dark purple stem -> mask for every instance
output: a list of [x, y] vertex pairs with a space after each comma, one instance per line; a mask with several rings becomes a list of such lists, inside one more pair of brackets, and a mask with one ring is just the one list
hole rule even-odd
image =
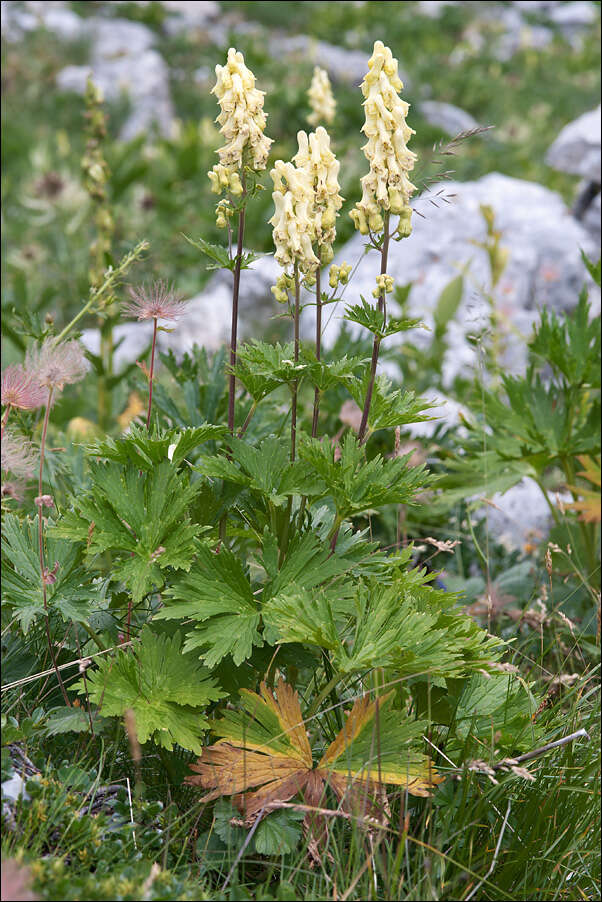
[[[322, 319], [321, 284], [321, 272], [319, 266], [316, 270], [316, 336], [315, 340], [316, 348], [316, 357], [319, 362], [321, 359], [321, 341]], [[314, 402], [311, 437], [313, 438], [317, 436], [320, 399], [320, 390], [316, 386], [314, 396]]]
[[[232, 302], [232, 316], [230, 350], [230, 367], [233, 371], [236, 362], [238, 312], [241, 266], [242, 261], [245, 219], [245, 207], [243, 206], [239, 213], [236, 264], [235, 262]], [[229, 377], [228, 420], [229, 433], [234, 434], [235, 412], [235, 374], [231, 371]], [[243, 172], [243, 197], [246, 192]]]
[[[358, 437], [359, 443], [363, 444], [365, 440], [371, 403], [375, 380], [379, 354], [379, 350], [382, 337], [375, 333], [371, 364], [370, 379], [364, 405]], [[380, 275], [386, 274], [387, 268], [389, 244], [390, 237], [389, 232], [389, 214], [385, 216], [383, 244], [381, 250], [381, 262]], [[380, 312], [385, 312], [385, 290], [383, 287], [378, 300], [378, 308]]]
[[[300, 284], [298, 264], [295, 264], [294, 274], [295, 282], [294, 332], [294, 363], [297, 364], [299, 359], [299, 331], [300, 309]], [[291, 461], [295, 461], [296, 452], [297, 412], [298, 382], [297, 378], [293, 384], [293, 393], [291, 415]]]

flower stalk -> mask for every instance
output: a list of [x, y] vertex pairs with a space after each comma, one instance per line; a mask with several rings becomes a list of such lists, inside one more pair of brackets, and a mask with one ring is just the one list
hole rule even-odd
[[[238, 314], [241, 266], [243, 254], [245, 219], [245, 207], [244, 202], [238, 214], [238, 224], [237, 247], [233, 284], [231, 333], [230, 348], [230, 364], [228, 406], [228, 428], [231, 434], [234, 434], [235, 414], [235, 399], [236, 381], [233, 369], [236, 363], [238, 323]], [[244, 198], [246, 194], [246, 184], [243, 170], [242, 181], [242, 193]]]
[[[321, 361], [321, 342], [322, 320], [321, 278], [321, 272], [319, 266], [316, 271], [316, 284], [315, 288], [316, 296], [316, 325], [315, 346], [316, 360]], [[313, 438], [317, 437], [319, 412], [321, 394], [319, 389], [316, 385], [314, 393], [314, 399], [311, 436]]]
[[[382, 336], [376, 332], [374, 338], [369, 381], [362, 413], [362, 417], [358, 434], [359, 445], [365, 443], [372, 397], [378, 364], [379, 353]], [[381, 262], [380, 273], [383, 277], [387, 271], [390, 236], [389, 229], [389, 214], [385, 214], [384, 223], [384, 231], [381, 252]], [[378, 310], [386, 316], [386, 294], [384, 284], [380, 289], [378, 300]]]
[[[295, 367], [298, 363], [299, 359], [300, 331], [299, 332], [300, 321], [300, 285], [299, 266], [295, 262], [294, 271], [295, 294], [294, 309], [294, 359]], [[297, 415], [299, 380], [297, 379], [293, 382], [292, 389], [291, 430], [291, 461], [294, 462], [296, 457]]]
[[58, 667], [51, 636], [47, 597], [47, 583], [53, 579], [48, 573], [45, 562], [43, 519], [42, 512], [44, 504], [43, 487], [43, 471], [45, 455], [45, 449], [53, 392], [53, 388], [49, 387], [42, 430], [40, 450], [37, 507], [38, 505], [38, 537], [40, 572], [44, 611], [45, 631], [51, 660], [66, 706], [70, 707], [71, 703]]

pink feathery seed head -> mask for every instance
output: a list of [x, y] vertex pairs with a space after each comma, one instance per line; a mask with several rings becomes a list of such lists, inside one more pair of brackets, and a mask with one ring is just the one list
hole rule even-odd
[[186, 313], [186, 303], [175, 291], [172, 286], [162, 281], [157, 281], [148, 286], [129, 287], [128, 290], [132, 301], [124, 307], [124, 311], [129, 315], [135, 317], [139, 320], [154, 319], [161, 319], [172, 320]]
[[2, 482], [1, 487], [1, 495], [2, 499], [11, 499], [19, 502], [24, 500], [25, 496], [24, 483], [19, 480], [7, 480]]
[[36, 459], [35, 454], [29, 442], [8, 431], [2, 436], [1, 449], [1, 469], [3, 473], [11, 473], [14, 477], [21, 478], [26, 478], [33, 475]]
[[62, 391], [65, 385], [80, 381], [86, 374], [88, 367], [83, 347], [77, 340], [58, 342], [52, 338], [48, 338], [40, 345], [29, 350], [26, 359], [26, 368], [34, 374], [39, 384], [48, 389]]
[[1, 383], [1, 402], [3, 406], [9, 406], [21, 409], [34, 409], [44, 405], [48, 395], [47, 389], [39, 383], [35, 373], [29, 371], [19, 364], [9, 366], [2, 372]]

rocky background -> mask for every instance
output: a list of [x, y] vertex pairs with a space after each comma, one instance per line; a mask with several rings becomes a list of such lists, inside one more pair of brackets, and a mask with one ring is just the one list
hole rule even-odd
[[[412, 283], [406, 310], [430, 324], [441, 291], [455, 275], [464, 274], [464, 296], [448, 332], [448, 344], [434, 398], [448, 402], [443, 423], [457, 424], [457, 381], [471, 375], [480, 355], [473, 337], [488, 327], [493, 304], [498, 325], [506, 337], [501, 361], [505, 370], [519, 372], [525, 361], [524, 341], [542, 305], [569, 311], [587, 277], [580, 252], [598, 259], [600, 240], [600, 6], [591, 2], [429, 2], [383, 3], [81, 2], [2, 2], [3, 104], [3, 346], [8, 360], [19, 355], [22, 342], [11, 316], [14, 308], [61, 320], [75, 311], [86, 294], [91, 211], [81, 184], [80, 163], [84, 145], [82, 96], [89, 73], [104, 92], [110, 114], [109, 168], [117, 228], [116, 255], [143, 237], [150, 239], [151, 253], [135, 278], [170, 278], [191, 301], [186, 319], [175, 332], [161, 334], [162, 347], [180, 354], [197, 344], [215, 348], [228, 339], [230, 324], [230, 275], [211, 275], [182, 234], [219, 241], [206, 174], [220, 139], [214, 125], [213, 70], [231, 44], [242, 50], [265, 94], [274, 157], [291, 158], [298, 128], [307, 128], [307, 88], [315, 63], [329, 70], [338, 104], [337, 119], [329, 130], [339, 159], [346, 206], [340, 221], [337, 261], [358, 265], [349, 295], [372, 294], [375, 269], [346, 213], [359, 194], [359, 178], [365, 170], [360, 129], [363, 120], [359, 88], [374, 39], [383, 38], [398, 58], [416, 134], [411, 146], [419, 155], [413, 238], [393, 246], [389, 271], [398, 284]], [[270, 254], [270, 196], [267, 190], [253, 206], [247, 232], [247, 246], [265, 253], [241, 282], [242, 333], [285, 336], [287, 326], [269, 290], [279, 272]], [[126, 323], [117, 328], [119, 363], [135, 361], [149, 342], [143, 327]], [[528, 523], [510, 529], [516, 541], [544, 516], [537, 491], [497, 500], [502, 508], [534, 511]], [[507, 264], [493, 290], [485, 208], [489, 208]], [[329, 314], [324, 340], [331, 345], [339, 334], [342, 310]], [[454, 135], [489, 126], [473, 138], [447, 148]], [[83, 337], [92, 350], [98, 349], [98, 331], [89, 327]], [[395, 353], [383, 364], [396, 376]]]

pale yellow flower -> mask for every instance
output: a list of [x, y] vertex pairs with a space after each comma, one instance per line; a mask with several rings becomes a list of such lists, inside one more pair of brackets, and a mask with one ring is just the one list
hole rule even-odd
[[299, 131], [297, 136], [299, 149], [293, 160], [297, 168], [307, 170], [313, 195], [312, 213], [314, 229], [314, 242], [322, 263], [329, 263], [333, 256], [332, 247], [336, 237], [336, 218], [344, 200], [339, 193], [338, 176], [340, 165], [330, 147], [330, 139], [325, 129], [321, 126], [308, 136], [304, 131]]
[[310, 125], [317, 125], [321, 122], [331, 123], [334, 119], [336, 108], [336, 102], [333, 95], [328, 74], [325, 69], [315, 66], [308, 94], [309, 103], [312, 111], [307, 119]]
[[273, 238], [276, 249], [275, 259], [283, 268], [297, 264], [301, 273], [310, 273], [320, 262], [314, 253], [312, 245], [315, 238], [315, 224], [313, 216], [313, 193], [309, 171], [304, 168], [296, 168], [292, 162], [285, 162], [278, 160], [270, 173], [274, 183], [273, 199], [275, 206], [275, 213], [269, 221], [273, 228]]
[[227, 143], [218, 150], [221, 165], [234, 169], [242, 169], [245, 164], [256, 170], [265, 169], [272, 141], [264, 133], [266, 122], [266, 115], [263, 109], [264, 93], [255, 88], [255, 77], [245, 64], [243, 54], [230, 47], [228, 51], [226, 66], [216, 65], [217, 82], [212, 91], [217, 97], [221, 110], [217, 120], [221, 127], [220, 131]]
[[414, 131], [405, 123], [409, 105], [398, 95], [404, 87], [398, 75], [398, 65], [389, 48], [380, 41], [376, 41], [367, 73], [361, 87], [364, 97], [365, 123], [362, 129], [368, 140], [362, 149], [370, 164], [370, 172], [361, 179], [362, 187], [362, 198], [351, 213], [355, 226], [363, 234], [383, 231], [384, 217], [387, 213], [401, 216], [399, 236], [410, 234], [411, 207], [408, 202], [415, 188], [408, 177], [417, 157], [406, 145]]

